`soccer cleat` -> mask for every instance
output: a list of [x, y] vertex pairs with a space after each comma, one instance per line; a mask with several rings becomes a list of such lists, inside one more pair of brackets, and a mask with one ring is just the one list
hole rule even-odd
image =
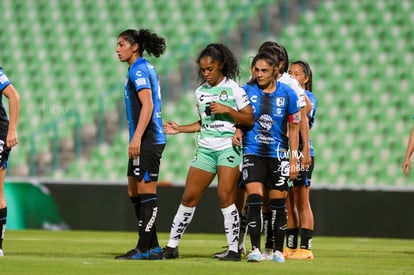
[[129, 259], [129, 257], [130, 257], [134, 254], [136, 253], [137, 249], [138, 248], [135, 248], [130, 250], [124, 254], [117, 256], [115, 256], [115, 259]]
[[273, 259], [273, 250], [269, 248], [265, 248], [265, 249], [262, 254], [262, 260], [267, 260], [272, 261]]
[[312, 251], [307, 249], [300, 249], [296, 251], [297, 252], [293, 254], [288, 258], [291, 259], [304, 259], [313, 260], [314, 258]]
[[0, 251], [0, 257], [4, 256], [3, 250], [1, 248]]
[[228, 248], [226, 245], [225, 249], [226, 248], [224, 251], [218, 252], [212, 255], [212, 258], [220, 258], [226, 256], [228, 252]]
[[163, 252], [161, 248], [161, 247], [157, 246], [159, 247], [151, 248], [149, 251], [148, 260], [158, 260], [162, 259], [162, 252]]
[[257, 248], [255, 248], [252, 252], [247, 255], [247, 261], [250, 262], [257, 262], [261, 261], [262, 257], [262, 255], [259, 249]]
[[278, 251], [275, 251], [273, 254], [273, 261], [276, 262], [283, 263], [285, 262], [285, 258], [282, 252]]
[[116, 256], [115, 259], [122, 260], [143, 260], [148, 259], [149, 255], [149, 251], [145, 252], [141, 252], [138, 248], [135, 248], [122, 255]]
[[227, 254], [228, 255], [222, 256], [224, 257], [219, 258], [219, 260], [226, 261], [241, 261], [240, 253], [238, 252], [234, 252], [236, 251], [229, 250]]
[[178, 258], [179, 254], [178, 246], [174, 248], [167, 246], [163, 249], [162, 254], [162, 259], [173, 259]]
[[283, 250], [283, 254], [285, 258], [290, 258], [293, 254], [297, 253], [298, 250], [296, 249], [294, 249], [286, 247]]

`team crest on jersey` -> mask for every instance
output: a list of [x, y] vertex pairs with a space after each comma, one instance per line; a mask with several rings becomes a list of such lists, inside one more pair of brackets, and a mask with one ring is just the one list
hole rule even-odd
[[284, 107], [285, 103], [285, 98], [281, 97], [276, 97], [276, 105], [279, 107]]
[[219, 99], [222, 101], [226, 101], [228, 100], [228, 96], [227, 91], [223, 90], [224, 91], [221, 91], [219, 95]]

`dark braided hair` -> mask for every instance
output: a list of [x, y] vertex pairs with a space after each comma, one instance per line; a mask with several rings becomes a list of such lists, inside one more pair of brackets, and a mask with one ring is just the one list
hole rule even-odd
[[289, 59], [287, 51], [284, 46], [276, 42], [272, 41], [267, 41], [262, 43], [258, 50], [259, 54], [261, 52], [267, 52], [271, 54], [275, 55], [279, 58], [280, 62], [284, 62], [283, 65], [284, 66], [280, 69], [280, 73], [284, 73], [288, 71], [289, 63]]
[[295, 64], [300, 66], [303, 68], [305, 76], [308, 77], [308, 81], [305, 84], [305, 89], [311, 92], [312, 92], [312, 82], [313, 74], [310, 65], [304, 60], [298, 60], [291, 63], [292, 65]]
[[[259, 53], [254, 57], [253, 58], [251, 64], [251, 68], [253, 68], [256, 64], [258, 60], [262, 60], [266, 61], [266, 63], [277, 68], [278, 68], [279, 63], [280, 61], [277, 55], [271, 54], [265, 51]], [[256, 83], [256, 79], [253, 77], [247, 82], [250, 84]]]
[[131, 45], [138, 44], [138, 52], [140, 56], [143, 56], [143, 52], [146, 51], [150, 55], [157, 57], [161, 56], [165, 52], [166, 48], [165, 38], [161, 37], [147, 29], [142, 29], [138, 30], [132, 29], [127, 29], [119, 34], [118, 37], [124, 37]]
[[[196, 63], [199, 65], [201, 58], [206, 57], [211, 57], [213, 60], [218, 61], [223, 64], [222, 73], [224, 76], [230, 79], [234, 79], [239, 78], [240, 74], [238, 61], [228, 47], [223, 44], [216, 43], [208, 44], [205, 49], [202, 50], [197, 59]], [[204, 81], [203, 75], [199, 69], [198, 75], [200, 80]]]

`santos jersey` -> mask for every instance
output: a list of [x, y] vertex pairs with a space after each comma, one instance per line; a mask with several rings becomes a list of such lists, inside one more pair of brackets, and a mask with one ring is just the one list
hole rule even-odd
[[139, 120], [142, 107], [142, 103], [139, 99], [138, 94], [142, 89], [151, 89], [152, 93], [153, 110], [151, 119], [142, 137], [142, 141], [141, 146], [150, 146], [156, 144], [166, 144], [166, 138], [162, 124], [161, 109], [162, 104], [161, 99], [161, 93], [159, 83], [158, 76], [154, 67], [149, 61], [144, 58], [140, 57], [129, 67], [125, 83], [125, 90], [124, 94], [125, 98], [126, 110], [129, 132], [130, 142], [133, 137]]
[[298, 97], [293, 89], [284, 84], [277, 81], [275, 91], [271, 93], [266, 93], [255, 84], [246, 84], [243, 88], [245, 89], [253, 109], [255, 122], [253, 127], [245, 132], [243, 138], [243, 153], [253, 155], [272, 158], [285, 157], [289, 146], [287, 134], [288, 116], [297, 113], [300, 109]]
[[195, 93], [197, 102], [197, 107], [199, 115], [201, 119], [201, 127], [200, 134], [198, 138], [198, 146], [205, 148], [216, 150], [222, 150], [232, 146], [232, 141], [231, 139], [235, 133], [235, 122], [231, 116], [227, 114], [211, 114], [210, 105], [213, 101], [230, 107], [237, 111], [239, 111], [250, 104], [245, 92], [237, 83], [232, 80], [225, 77], [218, 85], [213, 87], [205, 83], [202, 86], [198, 87]]
[[293, 89], [296, 93], [299, 99], [300, 107], [302, 108], [306, 106], [305, 96], [305, 92], [296, 79], [294, 78], [289, 74], [285, 72], [278, 80], [278, 81], [287, 85]]
[[7, 114], [2, 101], [3, 91], [7, 86], [11, 84], [11, 82], [8, 78], [6, 74], [4, 73], [2, 68], [0, 66], [0, 131], [3, 131], [8, 129], [8, 124], [9, 122]]

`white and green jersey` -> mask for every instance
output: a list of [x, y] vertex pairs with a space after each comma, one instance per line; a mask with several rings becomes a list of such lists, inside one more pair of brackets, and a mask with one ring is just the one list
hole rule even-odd
[[222, 150], [232, 146], [232, 142], [231, 140], [235, 132], [235, 122], [231, 116], [226, 114], [212, 114], [209, 106], [213, 101], [230, 107], [237, 111], [238, 111], [249, 105], [249, 101], [245, 92], [237, 83], [230, 79], [224, 77], [223, 81], [216, 86], [212, 87], [206, 83], [199, 87], [197, 89], [195, 93], [197, 102], [197, 107], [199, 115], [201, 119], [201, 128], [198, 140], [198, 146], [215, 150]]
[[285, 72], [278, 80], [279, 82], [287, 85], [293, 89], [296, 93], [299, 99], [299, 106], [302, 108], [306, 106], [305, 95], [305, 91], [300, 85], [296, 79], [294, 78], [289, 74]]

